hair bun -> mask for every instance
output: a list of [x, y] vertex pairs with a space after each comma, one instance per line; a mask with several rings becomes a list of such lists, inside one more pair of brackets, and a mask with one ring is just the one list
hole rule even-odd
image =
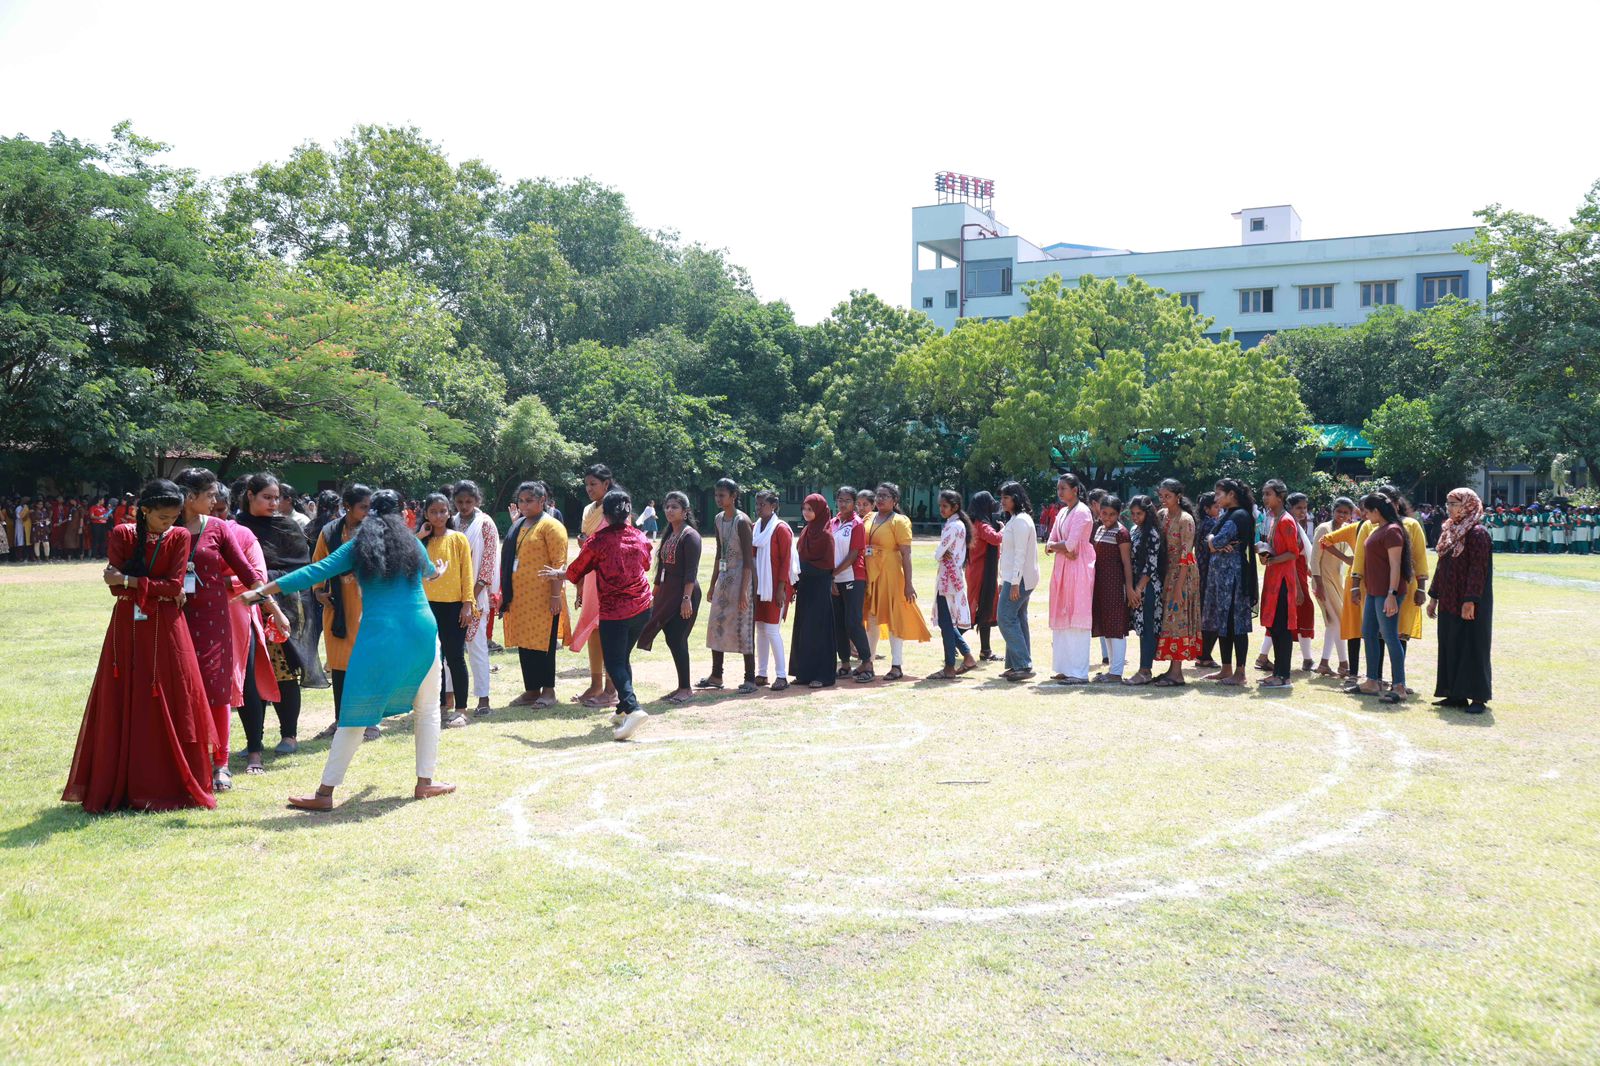
[[383, 516], [400, 513], [402, 509], [402, 502], [399, 495], [395, 490], [382, 489], [372, 494], [370, 509], [373, 514]]

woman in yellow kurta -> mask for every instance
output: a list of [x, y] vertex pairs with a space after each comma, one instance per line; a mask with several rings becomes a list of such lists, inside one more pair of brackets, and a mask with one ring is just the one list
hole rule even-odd
[[[362, 599], [359, 583], [353, 570], [317, 588], [315, 594], [322, 607], [323, 643], [332, 686], [334, 705], [334, 721], [318, 735], [319, 739], [333, 737], [338, 729], [345, 677], [361, 619]], [[356, 531], [369, 512], [373, 491], [360, 483], [348, 486], [342, 495], [345, 513], [319, 530], [311, 561], [319, 562], [355, 535]], [[365, 739], [376, 739], [381, 733], [380, 725], [366, 726]]]
[[903, 677], [903, 644], [905, 640], [927, 641], [932, 637], [916, 606], [911, 567], [912, 526], [908, 517], [898, 511], [900, 492], [896, 485], [886, 482], [878, 486], [875, 496], [876, 512], [868, 529], [866, 611], [868, 632], [874, 656], [880, 625], [887, 625], [891, 644], [891, 668], [885, 679], [896, 680]]
[[1400, 611], [1398, 625], [1399, 636], [1403, 639], [1421, 638], [1426, 585], [1429, 576], [1426, 534], [1420, 522], [1408, 515], [1401, 519], [1406, 534], [1411, 558], [1412, 579], [1405, 585], [1404, 594], [1400, 601]]
[[1346, 572], [1340, 621], [1340, 635], [1347, 643], [1349, 687], [1359, 683], [1359, 660], [1361, 648], [1363, 602], [1356, 592], [1361, 586], [1360, 562], [1364, 557], [1365, 541], [1376, 527], [1370, 522], [1364, 520], [1347, 524], [1322, 537], [1320, 544], [1321, 549], [1336, 548], [1350, 554], [1351, 564]]
[[[474, 588], [475, 571], [473, 567], [470, 542], [464, 534], [449, 528], [450, 502], [442, 493], [431, 493], [424, 502], [424, 524], [419, 532], [430, 560], [443, 574], [438, 579], [424, 583], [424, 591], [437, 625], [441, 660], [453, 683], [447, 690], [441, 675], [441, 728], [458, 728], [469, 724], [464, 712], [470, 684], [465, 657], [465, 633], [478, 611]], [[448, 706], [453, 694], [453, 712]]]
[[512, 700], [510, 705], [548, 707], [555, 703], [555, 657], [557, 640], [567, 641], [571, 634], [571, 623], [565, 596], [566, 582], [539, 576], [545, 568], [565, 568], [569, 542], [565, 528], [544, 511], [548, 490], [543, 482], [524, 482], [516, 491], [520, 516], [506, 536], [501, 569], [501, 609], [506, 647], [518, 647], [524, 683], [524, 693]]

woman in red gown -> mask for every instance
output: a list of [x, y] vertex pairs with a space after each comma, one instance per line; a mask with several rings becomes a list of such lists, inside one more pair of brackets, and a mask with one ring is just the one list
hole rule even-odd
[[186, 495], [173, 482], [159, 478], [145, 486], [137, 503], [135, 524], [117, 526], [108, 535], [109, 564], [104, 577], [116, 600], [94, 683], [87, 703], [63, 801], [79, 803], [91, 814], [119, 809], [152, 810], [216, 806], [211, 784], [214, 759], [226, 752], [217, 739], [181, 601], [191, 536], [178, 522]]

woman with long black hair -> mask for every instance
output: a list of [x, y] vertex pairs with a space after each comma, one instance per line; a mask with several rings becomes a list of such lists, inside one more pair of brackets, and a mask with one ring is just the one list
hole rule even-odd
[[63, 800], [80, 804], [90, 813], [126, 808], [152, 810], [215, 806], [212, 782], [214, 762], [227, 751], [215, 733], [204, 684], [182, 608], [191, 534], [181, 523], [186, 494], [172, 481], [157, 479], [145, 485], [138, 498], [135, 523], [116, 526], [108, 537], [109, 562], [102, 577], [116, 599], [95, 678], [86, 706]]
[[[315, 588], [315, 595], [322, 609], [323, 639], [332, 686], [334, 720], [317, 739], [331, 739], [339, 726], [343, 691], [350, 655], [359, 630], [363, 604], [359, 582], [351, 572]], [[318, 527], [312, 561], [320, 562], [354, 536], [369, 512], [373, 490], [365, 485], [357, 483], [347, 486], [342, 495], [343, 513]], [[380, 726], [366, 728], [365, 739], [372, 740], [380, 736]]]
[[[935, 550], [935, 585], [936, 597], [935, 620], [941, 632], [944, 656], [944, 670], [932, 678], [953, 679], [975, 668], [976, 661], [961, 634], [962, 629], [970, 629], [972, 614], [966, 580], [967, 553], [973, 540], [973, 525], [963, 509], [961, 493], [948, 489], [940, 491], [938, 498], [939, 513], [944, 522], [939, 543]], [[963, 657], [960, 666], [956, 664], [957, 652]]]
[[324, 559], [294, 571], [261, 588], [240, 594], [247, 604], [276, 593], [294, 595], [353, 571], [361, 587], [364, 610], [361, 625], [350, 656], [339, 728], [333, 738], [319, 788], [313, 796], [290, 796], [288, 803], [299, 810], [325, 811], [333, 808], [333, 792], [341, 783], [367, 726], [376, 725], [382, 718], [413, 712], [416, 747], [416, 781], [412, 795], [419, 800], [453, 792], [456, 786], [433, 780], [440, 728], [437, 710], [440, 689], [438, 629], [423, 592], [423, 582], [449, 573], [434, 566], [416, 535], [407, 528], [401, 516], [402, 501], [391, 489], [373, 494], [370, 512], [354, 535]]
[[1270, 636], [1273, 650], [1272, 675], [1260, 683], [1263, 688], [1285, 689], [1291, 687], [1290, 673], [1301, 611], [1308, 603], [1309, 594], [1305, 579], [1307, 568], [1302, 541], [1303, 535], [1287, 506], [1288, 488], [1280, 479], [1270, 479], [1263, 486], [1263, 502], [1267, 510], [1267, 521], [1255, 550], [1266, 563], [1261, 599], [1261, 623]]
[[1006, 519], [1000, 548], [998, 623], [1002, 636], [1006, 643], [1004, 679], [1013, 682], [1026, 681], [1034, 676], [1031, 653], [1031, 636], [1027, 613], [1028, 601], [1040, 580], [1035, 527], [1031, 501], [1024, 486], [1014, 480], [1001, 485], [1000, 494], [1001, 507]]
[[[280, 741], [273, 751], [280, 756], [298, 751], [297, 735], [303, 683], [319, 683], [323, 675], [312, 640], [312, 595], [307, 591], [282, 598], [280, 605], [291, 626], [287, 641], [267, 645], [280, 696], [274, 705], [280, 729]], [[246, 480], [238, 523], [255, 535], [262, 551], [268, 580], [279, 578], [310, 564], [310, 544], [298, 524], [282, 512], [279, 479], [268, 473], [256, 473]], [[239, 713], [247, 738], [247, 772], [261, 773], [265, 703], [256, 684], [253, 663], [245, 670], [244, 703]]]
[[680, 705], [692, 699], [688, 638], [694, 627], [701, 601], [698, 572], [703, 540], [694, 525], [693, 514], [687, 495], [679, 490], [666, 493], [662, 507], [668, 530], [659, 549], [653, 590], [651, 615], [639, 638], [638, 647], [650, 651], [656, 632], [662, 634], [672, 657], [677, 677], [677, 688], [663, 697], [666, 702]]
[[1166, 569], [1167, 547], [1154, 502], [1148, 495], [1138, 495], [1129, 500], [1128, 509], [1133, 525], [1131, 532], [1131, 593], [1129, 604], [1132, 626], [1140, 635], [1140, 667], [1134, 675], [1123, 680], [1124, 685], [1139, 686], [1149, 684], [1158, 647], [1164, 609], [1163, 580]]
[[[1400, 601], [1407, 585], [1413, 578], [1406, 531], [1392, 501], [1379, 491], [1364, 496], [1360, 503], [1366, 517], [1376, 528], [1366, 539], [1360, 564], [1362, 585], [1351, 594], [1363, 596], [1363, 639], [1367, 662], [1366, 680], [1357, 688], [1362, 695], [1376, 695], [1384, 703], [1397, 703], [1409, 694], [1405, 687], [1405, 644], [1400, 638]], [[1387, 691], [1382, 686], [1380, 644], [1388, 654], [1392, 683]]]
[[631, 653], [649, 618], [652, 596], [647, 576], [652, 544], [631, 522], [631, 498], [627, 490], [614, 486], [603, 497], [600, 508], [606, 524], [587, 538], [578, 556], [567, 567], [545, 567], [540, 576], [580, 583], [590, 574], [595, 575], [594, 588], [598, 597], [598, 633], [604, 655], [604, 668], [617, 690], [617, 709], [612, 719], [615, 740], [626, 741], [649, 719], [635, 696], [631, 668]]
[[476, 616], [473, 557], [470, 543], [465, 535], [450, 528], [450, 500], [443, 493], [428, 494], [423, 503], [423, 524], [418, 534], [430, 558], [441, 571], [447, 569], [441, 562], [447, 563], [449, 576], [429, 583], [425, 591], [438, 628], [442, 661], [451, 683], [445, 681], [446, 674], [442, 673], [439, 709], [442, 728], [460, 728], [469, 724], [465, 714], [469, 685], [465, 651], [466, 631]]
[[979, 661], [994, 661], [998, 659], [991, 649], [991, 633], [998, 619], [998, 561], [1003, 540], [995, 496], [987, 491], [979, 491], [972, 496], [968, 513], [972, 529], [972, 537], [966, 564], [967, 593], [972, 612], [972, 621], [980, 636]]
[[1221, 667], [1206, 678], [1230, 686], [1243, 686], [1248, 662], [1248, 648], [1258, 590], [1256, 580], [1254, 498], [1248, 486], [1232, 477], [1217, 482], [1213, 491], [1221, 514], [1204, 546], [1210, 555], [1202, 614], [1202, 630], [1219, 643]]

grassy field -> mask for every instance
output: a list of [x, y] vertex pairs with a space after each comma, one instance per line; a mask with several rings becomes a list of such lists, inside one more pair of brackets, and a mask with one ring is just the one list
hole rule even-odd
[[[1414, 701], [1392, 711], [1304, 680], [1288, 696], [1196, 686], [1175, 692], [1007, 686], [993, 666], [958, 682], [916, 681], [701, 700], [655, 719], [635, 744], [615, 745], [596, 711], [511, 709], [443, 737], [439, 773], [462, 790], [438, 801], [410, 802], [412, 748], [406, 719], [359, 753], [333, 815], [288, 812], [283, 796], [315, 785], [326, 747], [311, 742], [222, 797], [217, 811], [90, 817], [58, 800], [109, 610], [88, 565], [0, 568], [0, 1060], [19, 1063], [644, 1062], [1482, 1061], [1573, 1064], [1600, 1061], [1600, 765], [1593, 670], [1600, 653], [1600, 557], [1498, 556], [1494, 713], [1474, 718]], [[671, 663], [660, 645], [636, 662], [642, 696], [670, 689]], [[1412, 682], [1432, 692], [1432, 629], [1409, 657]], [[332, 713], [327, 691], [310, 693], [301, 733], [310, 737]], [[520, 691], [514, 657], [500, 655], [496, 706]], [[912, 678], [937, 668], [938, 638], [909, 652]], [[563, 655], [562, 696], [577, 692], [587, 667]], [[925, 604], [931, 606], [930, 546], [916, 549]], [[1049, 657], [1042, 601], [1033, 607], [1035, 648]]]

